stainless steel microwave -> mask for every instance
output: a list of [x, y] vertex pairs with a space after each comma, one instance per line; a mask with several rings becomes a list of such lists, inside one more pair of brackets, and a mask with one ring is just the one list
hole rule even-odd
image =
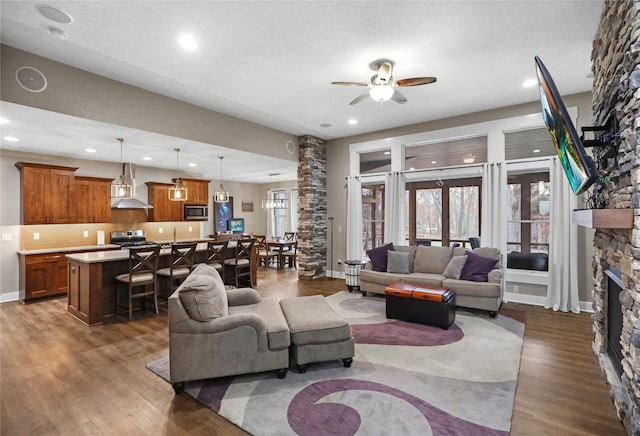
[[208, 219], [208, 206], [204, 205], [193, 205], [186, 204], [184, 207], [184, 220], [200, 220], [204, 221]]

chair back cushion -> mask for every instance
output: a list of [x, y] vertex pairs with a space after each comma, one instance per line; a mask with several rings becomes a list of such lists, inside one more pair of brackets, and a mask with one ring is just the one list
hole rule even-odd
[[228, 303], [226, 291], [223, 283], [217, 271], [208, 265], [204, 264], [200, 264], [185, 280], [178, 289], [180, 301], [191, 319], [202, 322], [207, 321], [228, 315]]

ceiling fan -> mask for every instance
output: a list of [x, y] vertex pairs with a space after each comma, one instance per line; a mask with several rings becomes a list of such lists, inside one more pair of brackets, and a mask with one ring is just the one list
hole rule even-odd
[[394, 62], [387, 59], [381, 59], [375, 61], [370, 64], [371, 69], [378, 72], [371, 77], [370, 83], [358, 82], [330, 82], [334, 85], [357, 86], [365, 86], [370, 88], [369, 91], [352, 100], [349, 104], [354, 105], [365, 99], [369, 95], [373, 100], [382, 102], [390, 99], [400, 104], [406, 103], [407, 99], [402, 93], [394, 88], [413, 86], [424, 85], [436, 82], [436, 77], [424, 77], [408, 78], [394, 81], [392, 75]]

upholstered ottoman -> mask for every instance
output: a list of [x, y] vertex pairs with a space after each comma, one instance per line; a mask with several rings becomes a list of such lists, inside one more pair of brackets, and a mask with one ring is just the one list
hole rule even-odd
[[292, 361], [297, 364], [300, 373], [304, 373], [309, 363], [342, 359], [344, 367], [350, 367], [355, 353], [354, 341], [349, 324], [332, 310], [325, 301], [322, 295], [287, 298], [280, 300], [281, 309], [289, 326], [291, 340], [290, 352]]

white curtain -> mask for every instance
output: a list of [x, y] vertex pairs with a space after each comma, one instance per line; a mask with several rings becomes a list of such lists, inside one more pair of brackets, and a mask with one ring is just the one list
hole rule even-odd
[[405, 216], [405, 184], [400, 172], [392, 172], [385, 175], [385, 226], [384, 237], [385, 243], [391, 242], [396, 245], [406, 245], [404, 214]]
[[503, 254], [507, 250], [506, 243], [507, 171], [505, 163], [483, 164], [481, 230], [481, 246], [498, 248]]
[[288, 212], [287, 217], [286, 231], [293, 232], [297, 232], [298, 215], [298, 211], [297, 207], [298, 203], [298, 189], [292, 189], [288, 191], [289, 201], [289, 208]]
[[579, 313], [578, 276], [577, 257], [577, 226], [571, 223], [571, 211], [576, 207], [576, 197], [573, 193], [563, 170], [561, 162], [557, 157], [553, 157], [550, 170], [551, 199], [550, 212], [551, 219], [550, 230], [549, 279], [547, 295], [544, 308], [569, 312]]
[[364, 250], [362, 224], [362, 190], [361, 181], [358, 176], [350, 176], [347, 179], [347, 234], [346, 252], [347, 260], [358, 260], [362, 259]]

